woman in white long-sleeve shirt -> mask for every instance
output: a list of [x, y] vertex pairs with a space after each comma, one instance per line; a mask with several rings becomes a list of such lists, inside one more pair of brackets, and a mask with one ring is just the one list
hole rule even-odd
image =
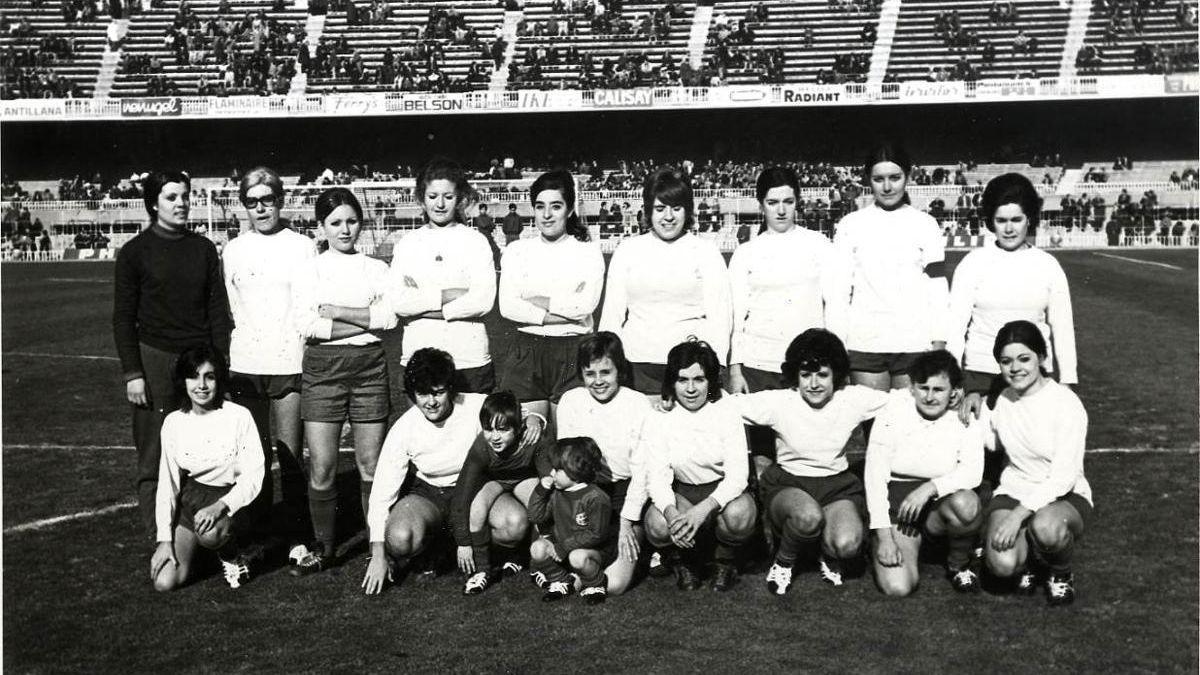
[[531, 185], [530, 196], [539, 237], [516, 240], [504, 250], [499, 288], [500, 314], [519, 325], [503, 356], [499, 354], [499, 389], [512, 391], [528, 408], [546, 415], [564, 393], [579, 384], [576, 354], [581, 338], [593, 332], [593, 314], [599, 302], [604, 283], [604, 262], [599, 247], [590, 242], [588, 232], [576, 212], [576, 186], [570, 173], [560, 170], [544, 173]]
[[846, 310], [844, 337], [849, 356], [852, 382], [883, 391], [909, 386], [905, 371], [919, 352], [945, 348], [948, 304], [948, 290], [944, 269], [944, 235], [933, 217], [912, 207], [906, 189], [912, 163], [904, 149], [885, 143], [873, 150], [864, 166], [863, 177], [870, 187], [875, 203], [841, 218], [833, 241], [845, 270], [838, 301]]
[[717, 246], [690, 233], [694, 222], [694, 198], [690, 185], [670, 170], [663, 169], [648, 177], [643, 192], [643, 208], [652, 231], [623, 241], [613, 255], [608, 272], [600, 329], [616, 333], [621, 339], [634, 371], [633, 388], [647, 395], [659, 395], [667, 353], [675, 345], [690, 338], [703, 340], [710, 344], [722, 365], [726, 364], [731, 330], [731, 310], [728, 271]]
[[[447, 351], [455, 360], [458, 380], [456, 388], [459, 392], [490, 393], [495, 387], [495, 373], [483, 318], [494, 308], [497, 287], [495, 269], [491, 249], [485, 237], [473, 227], [464, 224], [463, 208], [472, 190], [459, 164], [443, 159], [433, 159], [417, 175], [415, 195], [428, 221], [427, 225], [406, 235], [396, 244], [389, 273], [394, 311], [404, 323], [400, 379], [411, 356], [422, 347], [435, 347]], [[393, 401], [396, 415], [405, 412], [411, 403], [406, 397], [396, 396]]]
[[981, 395], [990, 393], [993, 398], [1004, 386], [999, 367], [991, 352], [998, 331], [1007, 322], [1023, 319], [1036, 324], [1048, 342], [1047, 370], [1058, 373], [1059, 383], [1073, 385], [1078, 382], [1073, 313], [1068, 282], [1060, 264], [1052, 255], [1031, 245], [1039, 220], [1042, 202], [1030, 180], [1020, 174], [1011, 173], [992, 178], [983, 192], [981, 210], [986, 227], [995, 234], [995, 243], [968, 253], [955, 269], [950, 297], [950, 325], [947, 349], [959, 359], [966, 374], [965, 390], [969, 398], [964, 408], [977, 412]]
[[[300, 522], [306, 510], [305, 480], [302, 464], [301, 379], [304, 338], [296, 329], [291, 313], [291, 283], [298, 269], [317, 254], [314, 241], [286, 226], [280, 215], [284, 194], [282, 182], [277, 172], [267, 167], [254, 167], [242, 177], [238, 192], [252, 228], [228, 243], [222, 253], [225, 283], [234, 325], [230, 349], [230, 399], [249, 409], [261, 436], [268, 476], [274, 447], [278, 455], [283, 498], [294, 520], [292, 536], [305, 536], [307, 524]], [[266, 480], [254, 507], [264, 521], [273, 500], [272, 480]]]
[[347, 419], [351, 422], [364, 515], [369, 498], [376, 464], [383, 441], [389, 409], [389, 374], [381, 341], [373, 332], [393, 329], [397, 320], [387, 299], [387, 265], [356, 250], [355, 246], [362, 227], [363, 212], [357, 198], [346, 188], [332, 188], [319, 195], [314, 211], [329, 243], [329, 249], [309, 262], [293, 282], [293, 307], [297, 330], [309, 341], [303, 360], [301, 411], [310, 458], [309, 505], [316, 542], [315, 550], [294, 551], [292, 574], [301, 575], [320, 571], [333, 563], [337, 498], [336, 473], [341, 429]]
[[670, 411], [647, 421], [641, 440], [646, 464], [646, 488], [652, 505], [645, 517], [646, 533], [651, 544], [675, 558], [676, 583], [681, 590], [694, 590], [701, 586], [695, 552], [697, 535], [703, 530], [711, 530], [716, 540], [710, 586], [714, 591], [727, 591], [738, 581], [735, 560], [738, 549], [752, 535], [757, 518], [755, 502], [746, 490], [748, 485], [747, 445], [741, 419], [735, 407], [722, 401], [720, 367], [714, 350], [703, 342], [689, 341], [670, 349], [660, 390], [661, 398], [675, 403]]
[[236, 541], [241, 519], [236, 517], [260, 492], [265, 472], [255, 422], [247, 409], [223, 399], [228, 380], [222, 358], [208, 346], [185, 350], [175, 363], [172, 382], [180, 403], [179, 409], [166, 415], [161, 433], [162, 451], [156, 497], [157, 546], [151, 560], [151, 574], [156, 590], [169, 591], [183, 584], [191, 577], [197, 546], [217, 551], [227, 583], [234, 589], [250, 578], [247, 561], [238, 554]]
[[1000, 395], [989, 418], [995, 441], [1005, 449], [1007, 460], [997, 489], [985, 512], [985, 555], [988, 569], [998, 577], [1015, 579], [1018, 592], [1034, 592], [1037, 582], [1044, 580], [1050, 605], [1068, 604], [1074, 600], [1072, 553], [1092, 514], [1092, 493], [1083, 469], [1088, 416], [1075, 392], [1045, 376], [1048, 349], [1040, 329], [1029, 321], [1013, 321], [1000, 328], [992, 351], [1007, 386]]

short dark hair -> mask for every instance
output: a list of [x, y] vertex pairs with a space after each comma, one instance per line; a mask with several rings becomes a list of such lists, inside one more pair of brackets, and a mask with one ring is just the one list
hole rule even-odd
[[588, 367], [592, 362], [605, 358], [609, 358], [617, 369], [618, 381], [621, 386], [632, 386], [633, 376], [632, 366], [625, 355], [622, 342], [615, 333], [608, 331], [600, 331], [581, 340], [577, 352], [577, 372], [581, 378], [584, 369]]
[[781, 366], [783, 381], [790, 387], [795, 385], [800, 371], [814, 372], [828, 366], [832, 372], [835, 389], [842, 389], [846, 384], [850, 371], [849, 358], [841, 339], [830, 331], [820, 328], [810, 328], [793, 339], [785, 353], [785, 359]]
[[418, 393], [429, 393], [440, 387], [445, 387], [452, 395], [456, 393], [455, 388], [456, 370], [454, 360], [447, 352], [431, 347], [427, 347], [418, 350], [413, 354], [404, 370], [404, 391], [413, 401]]
[[566, 233], [580, 241], [589, 241], [590, 235], [587, 227], [583, 225], [577, 212], [576, 187], [574, 177], [566, 170], [559, 169], [546, 172], [539, 176], [532, 184], [529, 192], [531, 205], [536, 205], [537, 196], [543, 191], [548, 190], [558, 191], [562, 195], [567, 207], [570, 211], [567, 217], [566, 228]]
[[756, 182], [756, 200], [761, 203], [772, 188], [784, 186], [792, 187], [796, 200], [800, 199], [799, 181], [796, 172], [789, 168], [777, 166], [773, 166], [763, 170], [759, 175]]
[[319, 226], [324, 224], [325, 219], [339, 206], [348, 205], [353, 209], [360, 223], [364, 220], [362, 207], [358, 199], [349, 189], [342, 187], [333, 187], [322, 192], [315, 203], [315, 216]]
[[479, 420], [482, 428], [487, 430], [502, 429], [513, 429], [519, 434], [523, 432], [522, 412], [519, 401], [511, 391], [498, 391], [487, 395], [480, 409]]
[[1003, 348], [1011, 344], [1020, 344], [1026, 346], [1042, 359], [1048, 358], [1048, 351], [1046, 341], [1039, 328], [1031, 322], [1024, 320], [1018, 320], [1007, 323], [998, 331], [993, 348], [993, 356], [998, 362]]
[[648, 175], [644, 183], [643, 196], [643, 217], [645, 221], [644, 225], [650, 227], [650, 219], [656, 199], [666, 205], [674, 207], [683, 207], [685, 211], [685, 220], [684, 227], [685, 231], [690, 230], [694, 223], [694, 194], [690, 185], [677, 171], [672, 168], [667, 167], [658, 170]]
[[172, 373], [172, 386], [179, 405], [179, 411], [189, 412], [194, 408], [186, 390], [186, 379], [196, 376], [201, 365], [208, 363], [212, 364], [216, 377], [216, 389], [214, 393], [212, 407], [221, 409], [228, 386], [228, 370], [224, 359], [218, 351], [209, 346], [199, 346], [186, 349], [176, 359]]
[[149, 173], [143, 180], [143, 197], [146, 210], [152, 222], [157, 220], [157, 201], [163, 187], [169, 183], [183, 183], [190, 194], [191, 186], [190, 177], [184, 172], [176, 170], [162, 170]]
[[550, 455], [550, 462], [552, 467], [563, 471], [574, 481], [578, 483], [591, 483], [595, 480], [603, 461], [600, 449], [592, 438], [584, 436], [559, 439]]
[[939, 374], [945, 374], [952, 388], [960, 388], [963, 384], [963, 373], [955, 357], [943, 349], [923, 352], [916, 357], [906, 372], [912, 383], [917, 384], [922, 383]]
[[661, 389], [661, 398], [675, 402], [676, 398], [674, 386], [682, 370], [696, 364], [700, 365], [708, 381], [708, 402], [714, 402], [720, 399], [722, 394], [719, 359], [712, 348], [704, 341], [690, 340], [678, 344], [669, 351], [663, 377]]
[[1029, 224], [1027, 236], [1033, 238], [1039, 223], [1043, 201], [1032, 184], [1026, 176], [1016, 173], [1007, 173], [991, 179], [984, 189], [981, 200], [981, 210], [986, 228], [995, 232], [994, 217], [998, 208], [1007, 204], [1016, 204], [1020, 206]]

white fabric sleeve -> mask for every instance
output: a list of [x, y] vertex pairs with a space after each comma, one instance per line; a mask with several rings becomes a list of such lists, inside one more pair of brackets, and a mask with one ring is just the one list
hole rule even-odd
[[239, 291], [232, 281], [234, 274], [234, 270], [232, 269], [231, 260], [235, 260], [236, 256], [230, 257], [226, 249], [226, 255], [222, 256], [222, 270], [228, 301], [230, 311], [230, 315], [234, 322], [235, 327], [238, 319], [243, 313], [242, 305]]
[[836, 334], [846, 343], [850, 333], [850, 307], [854, 282], [854, 265], [852, 228], [844, 227], [846, 221], [844, 217], [836, 227], [833, 243], [832, 261], [835, 271], [830, 278], [830, 286], [826, 300], [826, 316], [832, 311], [836, 322], [842, 322], [842, 334], [831, 328], [829, 329]]
[[729, 406], [741, 416], [745, 424], [774, 427], [778, 419], [775, 403], [776, 395], [769, 390], [747, 394], [736, 394], [727, 396]]
[[891, 528], [892, 524], [889, 512], [888, 484], [891, 476], [891, 465], [895, 450], [895, 425], [888, 412], [884, 412], [877, 419], [872, 431], [865, 459], [863, 480], [869, 517], [869, 529]]
[[630, 521], [636, 522], [641, 520], [641, 514], [648, 496], [647, 491], [647, 476], [646, 447], [641, 441], [641, 436], [645, 428], [645, 423], [648, 418], [644, 418], [640, 426], [638, 440], [633, 444], [630, 457], [630, 469], [631, 477], [625, 500], [620, 517]]
[[312, 258], [296, 268], [291, 284], [292, 304], [292, 316], [296, 331], [306, 339], [330, 340], [333, 327], [333, 319], [321, 318], [318, 313], [318, 291], [320, 284], [317, 262], [318, 258]]
[[237, 476], [235, 484], [221, 500], [227, 505], [230, 516], [250, 503], [261, 491], [265, 476], [265, 468], [261, 441], [253, 418], [249, 411], [243, 408], [238, 410], [234, 422], [236, 426], [235, 442], [237, 446], [236, 451]]
[[[606, 290], [600, 320], [599, 330], [612, 332], [623, 338], [622, 331], [626, 318], [628, 306], [628, 298], [627, 294], [629, 243], [633, 240], [627, 240], [621, 243], [614, 253], [610, 261], [606, 282]], [[627, 351], [629, 345], [625, 345]]]
[[513, 243], [501, 258], [501, 272], [499, 286], [499, 304], [501, 315], [519, 324], [530, 325], [542, 325], [549, 311], [537, 306], [521, 297], [521, 291], [518, 281], [521, 271], [527, 263], [523, 253], [527, 248], [518, 241]]
[[732, 326], [732, 314], [728, 270], [718, 248], [706, 244], [703, 286], [706, 335], [698, 336], [709, 343], [716, 354], [720, 364], [726, 365], [728, 361]]
[[390, 330], [398, 326], [398, 319], [390, 298], [391, 290], [388, 268], [369, 258], [367, 269], [373, 299], [368, 308], [369, 312], [368, 330]]
[[448, 321], [482, 317], [492, 310], [495, 304], [497, 289], [496, 278], [491, 250], [482, 235], [474, 231], [470, 231], [471, 236], [465, 241], [469, 268], [469, 287], [463, 295], [445, 304], [442, 308], [443, 318]]
[[664, 514], [667, 507], [675, 505], [675, 497], [672, 487], [675, 477], [673, 468], [669, 462], [668, 451], [664, 446], [659, 424], [652, 418], [648, 418], [639, 445], [643, 445], [642, 453], [646, 468], [644, 473], [646, 482], [646, 491], [653, 504]]
[[744, 427], [735, 411], [723, 408], [717, 411], [722, 418], [720, 422], [719, 441], [725, 450], [725, 455], [722, 469], [725, 474], [711, 495], [720, 509], [724, 509], [726, 505], [746, 491], [748, 483], [749, 460], [747, 443]]
[[848, 308], [849, 268], [832, 243], [824, 241], [819, 246], [817, 258], [820, 269], [819, 281], [824, 309], [823, 316], [825, 328], [836, 335], [845, 343], [848, 330]]
[[[984, 420], [975, 419], [971, 421], [957, 450], [957, 460], [955, 468], [946, 474], [932, 479], [939, 498], [947, 496], [959, 490], [973, 489], [981, 483], [984, 466], [984, 440], [987, 424]], [[955, 411], [951, 410], [945, 414], [953, 415]]]
[[399, 497], [401, 486], [407, 474], [410, 459], [404, 446], [405, 439], [410, 431], [404, 428], [403, 417], [393, 425], [386, 437], [378, 459], [368, 506], [367, 522], [370, 543], [384, 542], [387, 520], [391, 509]]
[[173, 542], [173, 526], [181, 484], [181, 470], [176, 460], [178, 449], [177, 433], [171, 415], [168, 416], [163, 425], [160, 436], [161, 454], [155, 504], [156, 526], [156, 542]]
[[604, 288], [604, 264], [602, 254], [598, 246], [588, 244], [580, 261], [580, 279], [574, 279], [557, 293], [550, 295], [549, 312], [576, 322], [583, 321], [594, 312], [599, 303]]
[[732, 332], [730, 350], [729, 365], [740, 364], [744, 362], [744, 356], [748, 339], [745, 334], [745, 326], [748, 310], [750, 290], [747, 265], [748, 249], [740, 246], [735, 251], [730, 261], [729, 270], [732, 316]]
[[[927, 325], [929, 329], [929, 341], [947, 340], [946, 331], [949, 325], [949, 290], [947, 279], [944, 275], [937, 277], [927, 277]], [[922, 246], [922, 264], [926, 266], [939, 263], [945, 264], [945, 237], [935, 223], [930, 222]]]
[[949, 308], [946, 338], [946, 348], [962, 365], [965, 349], [966, 335], [975, 306], [975, 293], [977, 285], [977, 271], [976, 256], [967, 255], [954, 270], [953, 282], [950, 288]]
[[1025, 507], [1035, 512], [1071, 491], [1079, 477], [1083, 475], [1083, 464], [1088, 420], [1086, 411], [1073, 393], [1067, 391], [1070, 397], [1064, 396], [1053, 418], [1056, 424], [1053, 435], [1053, 455], [1048, 478], [1034, 489], [1022, 503]]
[[397, 249], [389, 267], [389, 298], [394, 313], [399, 317], [404, 318], [442, 309], [440, 286], [435, 288], [429, 280], [412, 279], [418, 284], [414, 289], [403, 281], [409, 272], [404, 269], [405, 261], [405, 241], [401, 240], [397, 245]]
[[1067, 278], [1060, 265], [1051, 258], [1053, 264], [1051, 272], [1049, 300], [1047, 311], [1047, 322], [1050, 326], [1053, 351], [1057, 364], [1061, 384], [1078, 384], [1076, 345], [1072, 303]]

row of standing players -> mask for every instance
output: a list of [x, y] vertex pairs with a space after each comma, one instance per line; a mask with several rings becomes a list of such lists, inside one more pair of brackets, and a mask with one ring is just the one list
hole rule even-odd
[[[690, 234], [692, 198], [687, 184], [669, 171], [650, 176], [644, 193], [651, 232], [621, 243], [609, 267], [606, 286], [602, 259], [575, 217], [575, 186], [568, 173], [550, 172], [535, 182], [530, 195], [540, 236], [516, 243], [503, 255], [499, 309], [520, 326], [500, 360], [499, 387], [514, 392], [531, 418], [525, 434], [537, 437], [584, 365], [575, 362], [578, 343], [594, 330], [591, 317], [605, 291], [600, 327], [618, 334], [631, 363], [630, 388], [659, 397], [665, 392], [663, 355], [690, 337], [704, 339], [726, 371], [729, 392], [804, 391], [779, 378], [789, 340], [811, 327], [826, 327], [846, 342], [849, 382], [880, 390], [908, 386], [907, 371], [921, 352], [947, 346], [965, 368], [963, 409], [976, 412], [985, 393], [996, 397], [1003, 384], [991, 349], [1000, 327], [1018, 318], [1031, 321], [1043, 339], [1045, 367], [1057, 363], [1060, 382], [1075, 384], [1073, 329], [1065, 276], [1053, 258], [1028, 245], [1041, 204], [1029, 181], [1013, 174], [992, 180], [983, 201], [996, 242], [965, 257], [948, 300], [940, 233], [931, 219], [909, 206], [905, 186], [911, 163], [899, 148], [881, 145], [863, 167], [876, 202], [840, 222], [834, 243], [795, 227], [796, 178], [784, 169], [767, 169], [757, 190], [766, 222], [762, 234], [736, 252], [728, 268], [714, 247]], [[489, 248], [478, 233], [460, 224], [460, 206], [469, 188], [458, 166], [435, 160], [418, 177], [418, 194], [430, 222], [398, 244], [391, 269], [354, 251], [363, 213], [351, 192], [334, 188], [321, 196], [316, 209], [331, 249], [314, 258], [310, 242], [279, 225], [282, 184], [270, 169], [251, 170], [242, 181], [241, 196], [255, 231], [230, 243], [222, 262], [208, 243], [186, 233], [188, 179], [180, 174], [155, 176], [145, 196], [154, 224], [118, 255], [114, 327], [140, 452], [139, 497], [151, 526], [161, 464], [156, 424], [181, 400], [170, 384], [171, 363], [187, 347], [208, 343], [232, 359], [231, 397], [251, 408], [264, 447], [279, 450], [284, 500], [301, 513], [306, 500], [318, 545], [297, 557], [297, 573], [325, 568], [333, 554], [337, 448], [342, 422], [351, 421], [368, 522], [379, 520], [370, 507], [389, 410], [406, 409], [409, 398], [388, 403], [387, 363], [374, 332], [406, 320], [399, 377], [413, 401], [421, 393], [408, 387], [407, 371], [416, 351], [435, 344], [450, 353], [456, 366], [454, 392], [487, 392], [496, 384], [482, 318], [493, 307], [496, 282]], [[414, 526], [409, 545], [443, 522], [437, 504], [457, 478], [458, 464], [441, 476], [427, 473], [389, 512]], [[798, 486], [794, 488], [819, 506], [827, 570], [835, 577], [842, 513], [855, 512], [853, 498], [825, 501]], [[833, 464], [755, 461], [754, 477], [782, 472], [801, 477], [827, 477], [845, 472], [840, 445]], [[408, 559], [417, 550], [387, 549], [382, 527], [373, 527], [368, 588], [377, 591], [390, 561]], [[1075, 514], [1067, 538], [1078, 537], [1090, 495], [1083, 480], [1080, 435], [1078, 483], [1055, 498], [1083, 495], [1075, 504], [1054, 499]], [[1041, 505], [1032, 499], [1003, 510], [1034, 542]], [[297, 488], [301, 419], [310, 454], [306, 494]], [[155, 571], [162, 571], [162, 542], [179, 540], [169, 521], [159, 527]], [[221, 499], [211, 506], [225, 521], [238, 508]], [[1059, 566], [1054, 577], [1070, 597], [1070, 575]], [[177, 564], [172, 575], [155, 575], [167, 587], [185, 576]], [[858, 537], [841, 537], [850, 549], [862, 544], [862, 522], [858, 516]], [[810, 448], [790, 446], [778, 432], [775, 446], [804, 454]], [[774, 535], [783, 526], [765, 504]], [[1040, 447], [1040, 456], [1054, 458], [1060, 448]], [[602, 442], [606, 471], [617, 468]], [[236, 323], [228, 353], [230, 322], [226, 302]], [[257, 501], [270, 503], [269, 480]], [[193, 472], [194, 484], [212, 484]], [[1007, 571], [1022, 577], [1024, 564]], [[1050, 463], [1039, 477], [1050, 481]]]

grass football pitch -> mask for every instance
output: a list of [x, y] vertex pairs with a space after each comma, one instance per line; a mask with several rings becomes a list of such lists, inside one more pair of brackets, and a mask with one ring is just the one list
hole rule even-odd
[[[1198, 393], [1197, 258], [1196, 251], [1056, 251], [1071, 283], [1080, 358], [1081, 395], [1090, 417], [1086, 470], [1097, 500], [1094, 522], [1075, 552], [1077, 602], [1069, 608], [1048, 609], [1043, 599], [987, 593], [964, 598], [951, 590], [935, 560], [922, 565], [921, 589], [907, 600], [888, 599], [877, 592], [868, 573], [837, 590], [823, 585], [809, 569], [782, 599], [767, 594], [760, 573], [743, 573], [741, 584], [728, 594], [677, 592], [671, 580], [649, 579], [599, 608], [572, 599], [547, 607], [526, 579], [505, 580], [479, 597], [464, 597], [455, 573], [426, 582], [407, 581], [372, 599], [358, 591], [367, 556], [356, 546], [340, 567], [299, 580], [275, 566], [234, 592], [212, 573], [171, 595], [154, 593], [148, 577], [150, 546], [143, 538], [132, 506], [134, 460], [128, 414], [111, 335], [111, 263], [5, 264], [0, 275], [3, 318], [3, 666], [11, 672], [319, 672], [404, 671], [538, 672], [550, 671], [725, 672], [934, 672], [971, 669], [989, 672], [1195, 672], [1197, 664]], [[491, 320], [494, 345], [505, 340], [506, 325]], [[342, 479], [353, 486], [352, 463], [345, 462]]]

